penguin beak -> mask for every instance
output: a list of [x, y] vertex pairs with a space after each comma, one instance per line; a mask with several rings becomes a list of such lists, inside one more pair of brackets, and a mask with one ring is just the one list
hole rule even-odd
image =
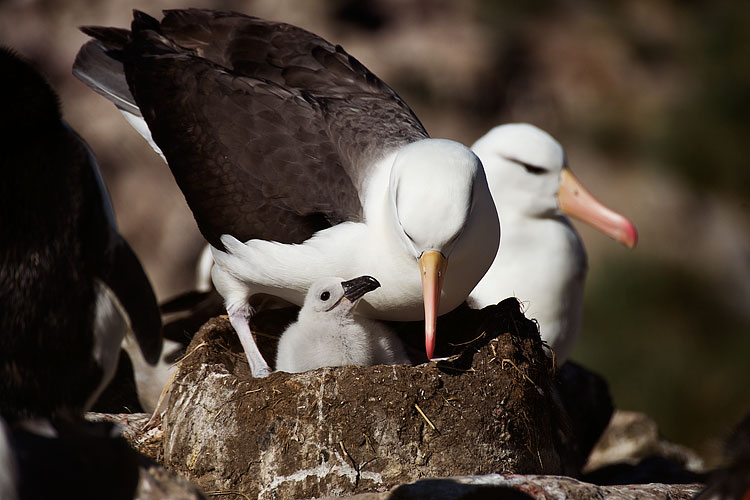
[[351, 302], [354, 303], [367, 293], [380, 287], [381, 285], [375, 278], [366, 275], [342, 282], [341, 285], [344, 291], [344, 297]]

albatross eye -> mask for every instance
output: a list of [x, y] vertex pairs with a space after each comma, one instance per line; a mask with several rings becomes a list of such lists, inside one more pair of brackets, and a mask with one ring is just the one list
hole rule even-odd
[[320, 298], [322, 301], [326, 301], [330, 298], [330, 294], [328, 291], [324, 291], [320, 296]]
[[517, 164], [522, 166], [529, 173], [536, 175], [541, 175], [547, 173], [548, 169], [538, 166], [524, 162], [514, 157], [506, 156], [501, 154], [500, 157], [506, 160]]
[[525, 169], [527, 172], [535, 175], [541, 175], [547, 172], [547, 169], [526, 163], [522, 162], [519, 162]]

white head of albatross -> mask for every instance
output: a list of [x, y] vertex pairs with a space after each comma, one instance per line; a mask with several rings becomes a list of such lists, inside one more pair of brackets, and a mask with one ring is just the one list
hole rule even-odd
[[628, 247], [633, 248], [637, 242], [637, 233], [633, 224], [624, 217], [603, 205], [584, 188], [568, 168], [566, 155], [561, 145], [546, 132], [532, 125], [520, 123], [497, 126], [471, 146], [488, 170], [488, 179], [497, 207], [524, 213], [530, 217], [549, 217], [563, 213], [578, 218]]
[[579, 236], [565, 216], [572, 215], [632, 249], [638, 240], [635, 226], [626, 218], [603, 205], [590, 194], [570, 172], [562, 146], [547, 133], [531, 125], [521, 123], [496, 126], [471, 147], [482, 160], [503, 227], [502, 245], [489, 271], [470, 294], [469, 303], [472, 307], [481, 308], [512, 295], [527, 303], [527, 315], [538, 320], [542, 337], [555, 352], [557, 360], [562, 364], [572, 350], [580, 325], [584, 281], [587, 267], [585, 250]]
[[408, 358], [399, 339], [381, 323], [354, 314], [354, 310], [362, 296], [380, 287], [380, 283], [372, 276], [363, 276], [346, 281], [335, 277], [318, 279], [308, 292], [297, 321], [288, 327], [279, 340], [276, 362], [276, 370], [297, 373], [327, 366], [390, 364], [408, 363]]
[[[405, 248], [419, 264], [424, 310], [426, 355], [432, 359], [435, 346], [436, 319], [439, 314], [450, 311], [464, 301], [474, 285], [483, 275], [499, 243], [499, 226], [481, 162], [471, 150], [457, 142], [441, 139], [427, 139], [406, 145], [397, 153], [390, 175], [389, 191], [396, 220], [393, 224]], [[456, 274], [447, 272], [449, 260], [457, 270]]]

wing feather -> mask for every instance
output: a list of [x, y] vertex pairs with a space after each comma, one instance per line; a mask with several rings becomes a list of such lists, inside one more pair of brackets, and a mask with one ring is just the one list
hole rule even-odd
[[360, 193], [363, 183], [380, 157], [403, 144], [427, 137], [424, 127], [397, 94], [345, 51], [300, 28], [234, 13], [195, 9], [166, 11], [162, 22], [136, 11], [129, 38], [118, 29], [109, 43], [107, 28], [88, 28], [88, 33], [112, 45], [121, 46], [127, 83], [156, 143], [160, 146], [205, 238], [221, 249], [220, 234], [230, 234], [241, 240], [256, 238], [299, 244], [321, 229], [340, 222], [362, 220]]

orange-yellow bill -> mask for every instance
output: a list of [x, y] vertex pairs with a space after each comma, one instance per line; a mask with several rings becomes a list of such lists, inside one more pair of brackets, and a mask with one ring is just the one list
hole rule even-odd
[[432, 358], [434, 353], [436, 325], [440, 297], [442, 289], [444, 275], [447, 267], [447, 260], [439, 251], [425, 251], [419, 258], [419, 264], [422, 282], [425, 317], [425, 342], [426, 352], [428, 359]]
[[630, 220], [608, 208], [600, 202], [585, 189], [569, 169], [564, 168], [561, 173], [558, 198], [562, 211], [587, 223], [607, 235], [623, 244], [629, 248], [633, 248], [636, 244], [638, 239], [636, 228]]

